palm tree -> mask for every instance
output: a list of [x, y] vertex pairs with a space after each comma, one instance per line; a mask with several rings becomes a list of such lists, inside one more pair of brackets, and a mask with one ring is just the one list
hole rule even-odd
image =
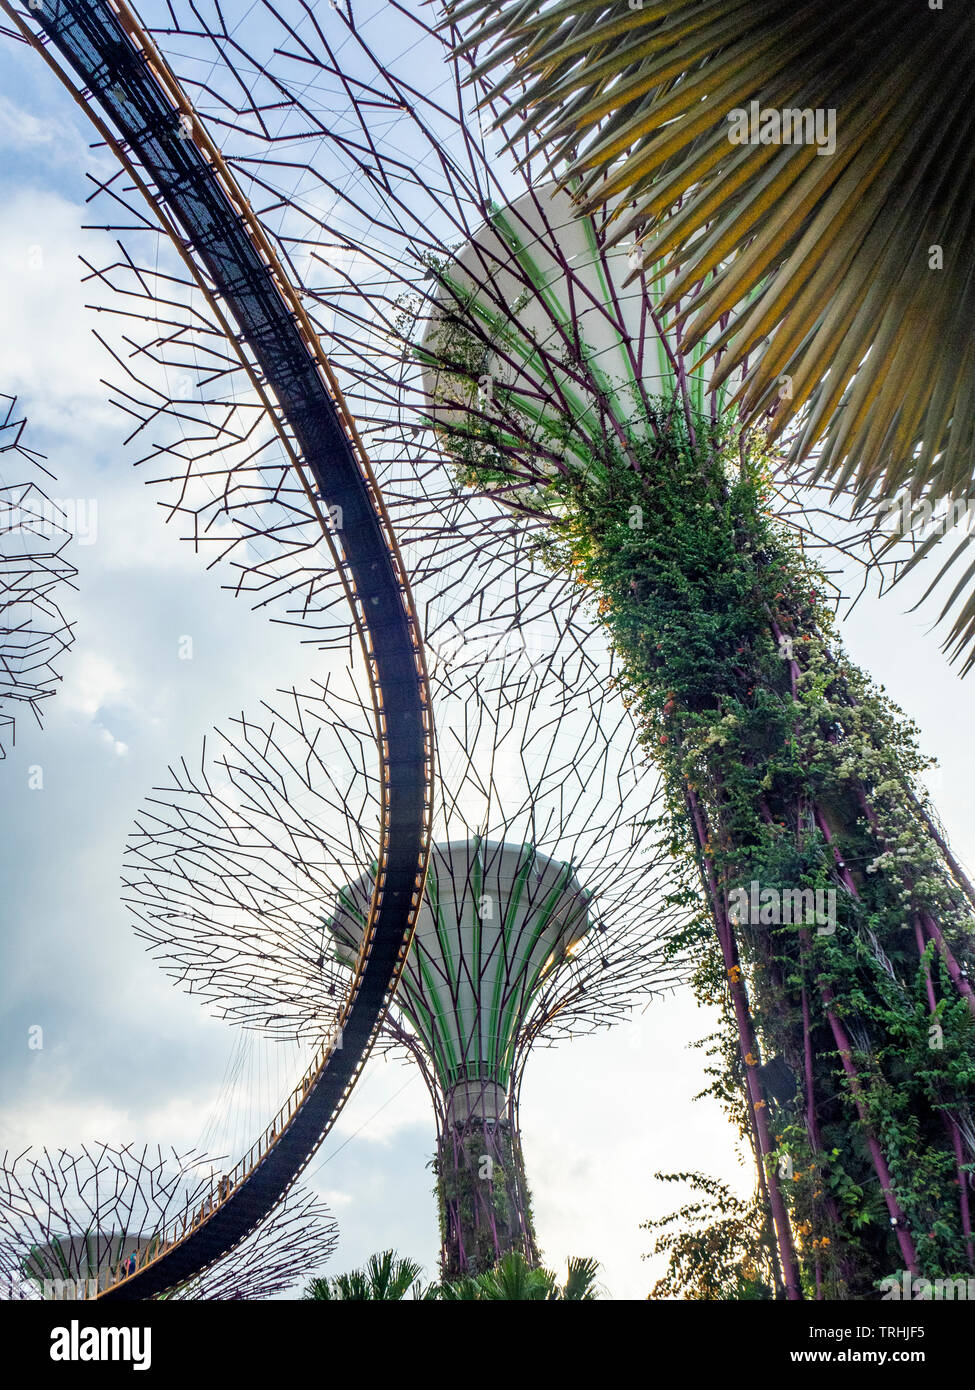
[[596, 1298], [596, 1278], [600, 1264], [591, 1258], [569, 1258], [565, 1280], [561, 1285], [555, 1272], [531, 1265], [519, 1251], [508, 1254], [492, 1268], [475, 1277], [469, 1276], [440, 1285], [421, 1283], [422, 1266], [410, 1259], [397, 1257], [392, 1249], [369, 1257], [366, 1268], [330, 1278], [316, 1278], [308, 1283], [303, 1300], [383, 1301], [407, 1299], [458, 1301], [589, 1301]]
[[[499, 120], [525, 160], [542, 150], [559, 178], [585, 208], [615, 200], [618, 238], [633, 234], [646, 241], [646, 261], [677, 272], [662, 302], [671, 308], [697, 286], [684, 328], [688, 347], [717, 325], [723, 329], [711, 352], [726, 348], [715, 382], [748, 364], [739, 400], [746, 420], [770, 419], [773, 438], [794, 424], [793, 460], [818, 452], [817, 473], [853, 490], [866, 515], [900, 496], [958, 507], [975, 496], [975, 359], [970, 328], [975, 319], [975, 282], [969, 259], [975, 236], [975, 108], [970, 98], [969, 57], [975, 46], [975, 7], [928, 0], [767, 0], [758, 6], [747, 0], [558, 0], [541, 6], [521, 0], [465, 0], [447, 11], [475, 60], [474, 78], [489, 75], [504, 105]], [[970, 564], [944, 606], [941, 618], [963, 597], [945, 645], [975, 663], [975, 564]], [[964, 534], [930, 588], [955, 566], [973, 538]], [[935, 526], [913, 559], [928, 553], [945, 529]]]
[[567, 1278], [562, 1287], [561, 1297], [562, 1301], [587, 1301], [596, 1299], [595, 1284], [596, 1277], [599, 1267], [598, 1262], [590, 1258], [582, 1257], [575, 1257], [568, 1260]]
[[493, 1268], [474, 1277], [468, 1277], [442, 1286], [440, 1297], [448, 1301], [590, 1301], [596, 1298], [596, 1279], [600, 1264], [591, 1258], [569, 1258], [565, 1283], [559, 1284], [558, 1277], [553, 1271], [531, 1266], [520, 1252], [511, 1252], [500, 1260]]
[[422, 1266], [408, 1258], [398, 1258], [392, 1249], [370, 1256], [365, 1268], [329, 1278], [317, 1278], [310, 1281], [303, 1296], [304, 1300], [378, 1301], [404, 1300], [408, 1297], [425, 1300], [436, 1297], [436, 1286], [421, 1284]]

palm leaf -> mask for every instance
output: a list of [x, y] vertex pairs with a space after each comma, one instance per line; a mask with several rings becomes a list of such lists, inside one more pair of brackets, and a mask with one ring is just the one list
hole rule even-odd
[[[489, 82], [489, 100], [503, 102], [500, 122], [521, 159], [544, 158], [585, 209], [616, 199], [617, 238], [635, 235], [648, 244], [645, 258], [676, 272], [664, 305], [672, 308], [695, 285], [693, 317], [683, 325], [688, 345], [696, 344], [724, 318], [719, 381], [748, 360], [737, 402], [746, 421], [770, 420], [773, 437], [792, 430], [794, 462], [816, 456], [816, 475], [852, 489], [864, 509], [909, 488], [916, 499], [975, 496], [975, 350], [970, 329], [975, 317], [975, 70], [975, 5], [952, 3], [937, 11], [922, 0], [663, 0], [631, 9], [618, 0], [563, 0], [539, 6], [518, 0], [467, 0], [447, 11], [459, 45], [472, 61], [472, 80]], [[732, 144], [728, 116], [756, 101], [762, 109], [835, 111], [836, 153], [821, 156], [813, 145]], [[974, 598], [965, 603], [947, 645], [961, 656], [975, 639]]]

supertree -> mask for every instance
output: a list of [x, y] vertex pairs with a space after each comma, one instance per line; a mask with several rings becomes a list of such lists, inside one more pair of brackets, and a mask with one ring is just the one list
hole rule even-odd
[[[462, 476], [475, 487], [506, 488], [548, 516], [553, 554], [598, 595], [598, 611], [623, 659], [625, 686], [667, 778], [673, 829], [700, 872], [715, 932], [699, 938], [702, 994], [712, 998], [723, 976], [735, 1046], [727, 1067], [745, 1090], [740, 1122], [753, 1130], [789, 1295], [867, 1296], [897, 1257], [910, 1272], [950, 1273], [971, 1265], [971, 985], [972, 888], [918, 790], [923, 761], [909, 724], [841, 653], [817, 567], [770, 514], [769, 457], [760, 436], [743, 431], [681, 349], [680, 334], [656, 320], [668, 371], [624, 373], [571, 305], [587, 295], [583, 233], [564, 202], [565, 235], [554, 237], [560, 203], [529, 198], [497, 211], [438, 275], [441, 296], [421, 339], [431, 419]], [[654, 273], [603, 242], [590, 220], [590, 263], [599, 262], [610, 302], [637, 273], [652, 307]], [[518, 284], [526, 301], [513, 316], [498, 313], [499, 293], [509, 305]], [[619, 337], [632, 344], [623, 313], [617, 315]], [[787, 1080], [777, 1087], [767, 1067], [772, 1061]]]
[[[669, 857], [657, 842], [653, 811], [658, 781], [634, 751], [632, 722], [610, 690], [580, 695], [564, 663], [515, 651], [463, 665], [435, 665], [432, 688], [439, 718], [439, 786], [431, 869], [411, 954], [379, 1045], [406, 1050], [419, 1066], [433, 1099], [437, 1128], [436, 1168], [444, 1276], [480, 1271], [512, 1249], [538, 1259], [517, 1119], [522, 1076], [532, 1048], [609, 1025], [642, 1000], [679, 982], [682, 968], [666, 945], [681, 911], [670, 899]], [[141, 813], [125, 864], [126, 895], [152, 955], [175, 980], [221, 1015], [265, 1033], [315, 1040], [335, 1026], [336, 1007], [364, 938], [378, 806], [366, 763], [368, 710], [336, 686], [290, 696], [221, 732], [194, 770], [182, 762]]]
[[16, 398], [0, 394], [0, 759], [15, 736], [15, 711], [27, 707], [41, 723], [43, 705], [53, 694], [59, 678], [56, 661], [72, 644], [74, 633], [59, 604], [65, 587], [73, 587], [76, 571], [64, 554], [71, 537], [65, 512], [45, 494], [38, 477], [53, 478], [39, 454], [24, 443], [26, 421], [16, 415]]
[[[0, 1275], [5, 1299], [95, 1299], [142, 1250], [165, 1242], [168, 1228], [186, 1211], [207, 1201], [222, 1164], [197, 1151], [165, 1151], [158, 1146], [128, 1144], [121, 1147], [100, 1143], [82, 1146], [76, 1153], [45, 1150], [4, 1156], [0, 1169], [0, 1211], [3, 1219], [0, 1240]], [[273, 1216], [220, 1261], [160, 1296], [172, 1300], [268, 1299], [285, 1290], [327, 1260], [336, 1245], [336, 1228], [325, 1204], [309, 1190], [299, 1187], [277, 1208]]]
[[[217, 8], [169, 9], [159, 36], [198, 112], [203, 113], [328, 337], [354, 413], [368, 421], [393, 511], [407, 518], [407, 539], [423, 540], [440, 529], [424, 500], [439, 492], [448, 508], [489, 517], [504, 535], [575, 580], [614, 643], [645, 742], [665, 772], [674, 847], [698, 881], [702, 911], [687, 929], [699, 959], [698, 990], [726, 1011], [722, 1090], [756, 1149], [763, 1198], [774, 1219], [782, 1278], [789, 1296], [867, 1297], [898, 1262], [914, 1273], [950, 1273], [973, 1263], [969, 1191], [972, 1162], [970, 924], [974, 893], [920, 787], [924, 765], [909, 725], [842, 654], [815, 549], [836, 534], [852, 555], [858, 538], [811, 493], [788, 483], [760, 428], [743, 431], [728, 398], [680, 334], [697, 292], [691, 283], [666, 316], [656, 307], [681, 279], [678, 265], [662, 279], [637, 248], [615, 251], [602, 210], [571, 226], [527, 156], [510, 175], [478, 123], [493, 116], [470, 69], [425, 17], [395, 4], [368, 14], [299, 4], [258, 8], [231, 32]], [[490, 552], [490, 533], [472, 529], [451, 543], [451, 559]], [[806, 897], [833, 893], [843, 913], [806, 914]], [[444, 549], [428, 549], [430, 578], [444, 569]], [[215, 515], [226, 515], [226, 487], [214, 484]], [[175, 506], [204, 517], [207, 507], [177, 496]], [[138, 270], [120, 265], [116, 285], [135, 283]], [[239, 570], [245, 588], [257, 571], [252, 560]], [[414, 81], [419, 62], [440, 81]], [[197, 460], [172, 477], [200, 476]], [[720, 322], [710, 343], [721, 363]], [[480, 500], [453, 500], [468, 487]], [[141, 398], [141, 421], [156, 408]]]

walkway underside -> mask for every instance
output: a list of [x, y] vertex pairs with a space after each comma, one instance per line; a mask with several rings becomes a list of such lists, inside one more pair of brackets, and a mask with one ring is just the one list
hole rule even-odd
[[432, 736], [422, 651], [405, 575], [368, 462], [358, 453], [329, 382], [318, 344], [243, 196], [186, 104], [180, 103], [174, 80], [124, 4], [117, 12], [102, 0], [48, 0], [35, 11], [1, 2], [35, 43], [102, 130], [109, 126], [117, 153], [137, 172], [153, 207], [186, 239], [180, 250], [250, 353], [258, 380], [277, 407], [276, 425], [287, 432], [328, 509], [341, 508], [341, 529], [329, 538], [342, 567], [364, 646], [376, 704], [386, 801], [385, 831], [371, 925], [371, 944], [360, 961], [352, 993], [340, 1020], [341, 1046], [323, 1053], [287, 1107], [241, 1164], [208, 1209], [189, 1217], [184, 1231], [160, 1233], [161, 1253], [146, 1252], [139, 1269], [101, 1294], [102, 1298], [146, 1299], [191, 1278], [242, 1240], [280, 1200], [320, 1144], [358, 1076], [397, 981], [420, 901], [428, 851]]

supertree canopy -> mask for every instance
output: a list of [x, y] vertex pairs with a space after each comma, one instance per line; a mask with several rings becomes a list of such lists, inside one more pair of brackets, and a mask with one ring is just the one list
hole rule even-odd
[[[5, 1299], [93, 1299], [137, 1260], [138, 1252], [164, 1243], [178, 1218], [207, 1201], [222, 1165], [198, 1151], [166, 1152], [157, 1146], [94, 1144], [81, 1147], [76, 1153], [43, 1151], [4, 1156], [0, 1171], [0, 1209], [4, 1218], [0, 1240], [0, 1274]], [[310, 1191], [297, 1187], [267, 1222], [228, 1256], [161, 1296], [170, 1299], [267, 1299], [287, 1289], [328, 1258], [336, 1244], [336, 1227], [325, 1205]]]
[[580, 215], [567, 194], [545, 183], [504, 204], [493, 201], [485, 221], [446, 262], [431, 261], [437, 288], [435, 300], [424, 307], [418, 353], [429, 422], [461, 453], [461, 440], [480, 437], [485, 421], [510, 422], [509, 445], [520, 450], [529, 448], [535, 466], [564, 467], [585, 440], [590, 446], [609, 430], [621, 439], [650, 399], [672, 389], [676, 374], [683, 370], [698, 410], [703, 409], [708, 374], [697, 364], [708, 343], [695, 354], [675, 355], [641, 277], [642, 247], [606, 244], [605, 218]]
[[[442, 663], [433, 670], [433, 690], [440, 721], [438, 801], [431, 869], [414, 945], [380, 1045], [407, 1049], [420, 1067], [433, 1097], [438, 1133], [437, 1170], [445, 1273], [478, 1271], [512, 1248], [537, 1258], [518, 1129], [518, 1100], [523, 1069], [533, 1046], [595, 1029], [623, 1017], [639, 1001], [678, 982], [682, 968], [666, 945], [680, 916], [672, 902], [668, 856], [656, 842], [654, 819], [657, 779], [634, 753], [632, 722], [613, 693], [579, 696], [562, 663], [540, 662], [515, 651], [465, 667]], [[375, 791], [360, 765], [368, 712], [335, 689], [321, 689], [236, 721], [208, 747], [197, 771], [181, 764], [141, 813], [126, 863], [126, 892], [154, 958], [183, 986], [231, 1019], [266, 1032], [317, 1039], [335, 1025], [335, 1007], [363, 941], [377, 819]]]
[[52, 476], [24, 440], [26, 421], [16, 415], [16, 398], [0, 395], [0, 758], [13, 738], [16, 712], [28, 708], [40, 724], [44, 702], [52, 696], [59, 678], [55, 666], [58, 657], [72, 645], [73, 632], [59, 605], [64, 588], [72, 586], [77, 572], [63, 554], [71, 538], [66, 514], [46, 494], [38, 478]]

